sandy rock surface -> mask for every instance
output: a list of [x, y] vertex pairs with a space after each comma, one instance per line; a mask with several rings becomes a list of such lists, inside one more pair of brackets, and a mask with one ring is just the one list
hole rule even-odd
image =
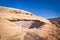
[[0, 10], [0, 40], [60, 40], [60, 28], [59, 28], [55, 25], [53, 24], [48, 20], [42, 17], [37, 16], [31, 13], [26, 11], [13, 8], [6, 7], [2, 7], [1, 5]]

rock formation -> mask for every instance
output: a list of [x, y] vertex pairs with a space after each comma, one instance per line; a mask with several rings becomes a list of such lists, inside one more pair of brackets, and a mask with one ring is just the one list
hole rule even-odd
[[49, 20], [58, 27], [60, 27], [60, 17], [56, 17], [58, 18], [51, 18], [47, 20]]
[[5, 7], [0, 6], [0, 40], [60, 40], [60, 28], [59, 28], [55, 25], [53, 24], [48, 20], [42, 17], [37, 16], [31, 13], [26, 11], [13, 8]]

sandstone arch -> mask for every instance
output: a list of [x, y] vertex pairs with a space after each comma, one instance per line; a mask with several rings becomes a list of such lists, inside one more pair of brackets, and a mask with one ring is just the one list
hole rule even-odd
[[[1, 7], [0, 5], [0, 18], [2, 16], [4, 18], [10, 20], [34, 20], [39, 21], [50, 24], [50, 21], [42, 17], [37, 16], [31, 13], [26, 11], [13, 8], [5, 7]], [[8, 16], [8, 17], [7, 18], [7, 16]]]
[[[27, 40], [31, 38], [31, 35], [32, 35], [32, 39], [34, 39], [34, 37], [36, 35], [39, 35], [35, 37], [36, 38], [36, 40], [39, 40], [42, 36], [43, 40], [46, 39], [46, 40], [60, 40], [60, 34], [59, 34], [60, 30], [59, 30], [60, 28], [57, 28], [54, 24], [51, 23], [50, 21], [42, 17], [37, 16], [29, 12], [23, 10], [15, 9], [16, 8], [2, 7], [2, 6], [0, 7], [0, 35], [2, 35], [0, 36], [1, 37], [0, 40], [9, 40], [10, 37], [10, 40], [14, 39], [15, 40], [16, 39], [16, 40], [20, 40], [19, 38], [21, 38], [21, 40], [26, 40], [27, 37], [27, 35], [29, 33], [29, 36]], [[22, 28], [22, 26], [20, 27], [15, 24], [15, 23], [12, 23], [11, 21], [20, 21], [20, 20], [26, 20], [27, 21], [27, 20], [30, 20], [30, 21], [33, 20], [33, 21], [37, 21], [37, 22], [43, 22], [45, 25], [44, 24], [42, 28], [39, 28], [37, 29], [38, 28], [28, 29], [28, 28]], [[15, 36], [19, 34], [19, 36]], [[25, 36], [25, 39], [24, 39]], [[59, 31], [59, 32], [58, 31]], [[32, 34], [33, 34], [33, 35]], [[38, 38], [38, 39], [37, 39]]]

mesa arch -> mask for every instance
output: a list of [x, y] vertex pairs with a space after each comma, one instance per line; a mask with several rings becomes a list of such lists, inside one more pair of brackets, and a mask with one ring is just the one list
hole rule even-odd
[[[48, 20], [42, 17], [39, 17], [29, 12], [23, 10], [15, 9], [16, 8], [3, 7], [1, 5], [0, 10], [0, 32], [1, 38], [0, 39], [3, 40], [30, 40], [28, 39], [33, 40], [42, 40], [40, 39], [45, 40], [56, 40], [60, 39], [60, 36], [59, 38], [60, 34], [58, 33], [59, 29], [58, 31], [59, 28], [58, 28], [54, 25]], [[17, 25], [11, 22], [12, 21], [20, 21], [21, 20], [27, 20], [25, 21], [30, 20], [46, 23], [45, 24], [47, 25], [43, 25], [43, 27], [39, 29], [32, 28], [34, 29], [22, 28], [18, 27]], [[36, 36], [35, 38], [33, 37]], [[22, 27], [22, 26], [21, 25], [21, 27]], [[32, 36], [32, 37], [31, 38], [31, 36]]]
[[35, 15], [30, 12], [26, 11], [13, 8], [5, 7], [0, 6], [0, 17], [2, 17], [9, 20], [33, 20], [43, 22], [49, 24], [51, 24], [50, 21], [42, 17], [38, 16]]

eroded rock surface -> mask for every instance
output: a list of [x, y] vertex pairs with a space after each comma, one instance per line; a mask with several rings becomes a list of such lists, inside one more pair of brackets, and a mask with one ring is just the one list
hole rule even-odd
[[16, 8], [2, 7], [1, 5], [0, 10], [0, 40], [60, 40], [60, 28], [59, 28], [54, 24], [53, 24], [48, 20], [42, 17], [37, 16], [29, 12], [23, 10], [15, 9]]

